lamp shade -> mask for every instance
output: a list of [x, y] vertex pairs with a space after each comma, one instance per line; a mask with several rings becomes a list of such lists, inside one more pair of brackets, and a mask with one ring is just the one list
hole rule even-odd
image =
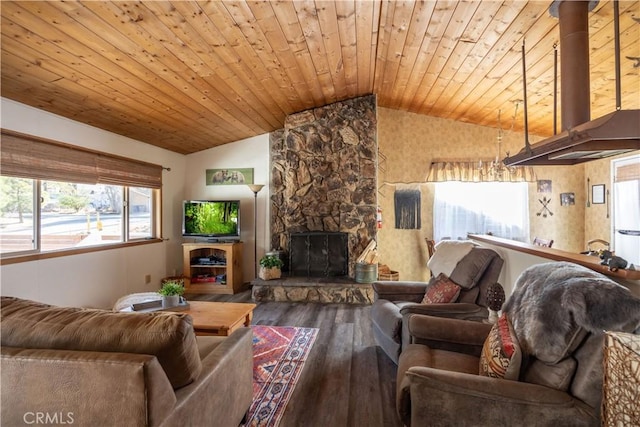
[[249, 184], [247, 185], [250, 189], [250, 190], [256, 194], [261, 191], [261, 189], [265, 186], [261, 184]]

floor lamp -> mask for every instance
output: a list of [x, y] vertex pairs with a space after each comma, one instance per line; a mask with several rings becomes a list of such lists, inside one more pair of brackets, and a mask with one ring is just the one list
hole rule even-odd
[[254, 193], [254, 268], [255, 278], [259, 277], [258, 276], [258, 270], [257, 249], [257, 195], [265, 185], [259, 184], [248, 184], [249, 189]]

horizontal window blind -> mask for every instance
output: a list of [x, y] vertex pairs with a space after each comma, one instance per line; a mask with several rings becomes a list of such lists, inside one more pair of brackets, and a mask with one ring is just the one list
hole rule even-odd
[[615, 174], [614, 173], [615, 178], [615, 182], [629, 181], [634, 180], [640, 180], [640, 162], [636, 162], [616, 167]]
[[162, 184], [162, 166], [130, 159], [58, 142], [2, 129], [0, 148], [0, 174], [14, 177], [95, 184], [104, 184], [153, 188], [160, 188]]

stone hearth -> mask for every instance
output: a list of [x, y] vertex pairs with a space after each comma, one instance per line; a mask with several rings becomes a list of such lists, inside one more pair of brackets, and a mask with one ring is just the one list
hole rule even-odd
[[317, 278], [295, 277], [285, 277], [278, 279], [265, 281], [260, 279], [252, 280], [252, 297], [255, 302], [306, 302], [329, 303], [365, 304], [372, 304], [374, 299], [372, 285], [367, 283], [358, 283], [347, 277], [329, 277]]

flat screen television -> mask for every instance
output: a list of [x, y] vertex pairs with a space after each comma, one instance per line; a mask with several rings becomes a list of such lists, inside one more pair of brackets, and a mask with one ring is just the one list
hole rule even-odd
[[240, 200], [185, 200], [183, 203], [183, 212], [182, 235], [188, 237], [218, 239], [239, 240], [240, 236]]

